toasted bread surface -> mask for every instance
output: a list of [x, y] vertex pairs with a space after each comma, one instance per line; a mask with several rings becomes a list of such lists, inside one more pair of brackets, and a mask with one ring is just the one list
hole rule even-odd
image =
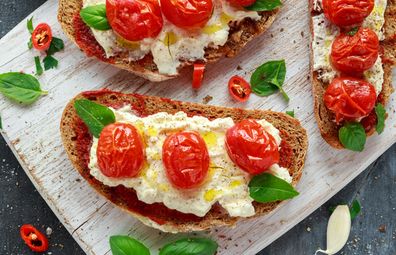
[[[198, 231], [224, 225], [234, 225], [240, 218], [232, 217], [216, 203], [204, 218], [181, 213], [171, 210], [162, 216], [152, 217], [145, 215], [150, 210], [166, 210], [163, 205], [148, 205], [142, 202], [131, 203], [128, 197], [136, 196], [134, 190], [123, 187], [107, 187], [90, 175], [88, 165], [89, 155], [87, 147], [81, 150], [79, 141], [92, 139], [87, 129], [76, 114], [73, 104], [76, 99], [87, 98], [98, 103], [114, 107], [120, 107], [124, 105], [131, 105], [138, 115], [145, 116], [160, 112], [175, 113], [181, 111], [186, 112], [189, 116], [200, 115], [210, 119], [230, 117], [237, 122], [246, 118], [265, 119], [279, 129], [282, 137], [282, 144], [286, 147], [286, 151], [289, 156], [287, 160], [281, 158], [280, 164], [286, 164], [293, 179], [293, 186], [297, 184], [301, 177], [308, 146], [307, 131], [301, 126], [298, 120], [285, 114], [270, 111], [237, 109], [196, 104], [169, 100], [156, 97], [143, 96], [134, 94], [123, 94], [105, 90], [83, 93], [74, 98], [65, 108], [60, 125], [62, 140], [67, 153], [73, 165], [86, 180], [91, 184], [93, 188], [118, 206], [129, 212], [144, 223], [167, 232], [179, 232]], [[280, 202], [272, 203], [255, 203], [256, 217], [270, 212], [276, 208]]]
[[[382, 90], [378, 98], [378, 102], [387, 105], [390, 95], [393, 93], [394, 89], [392, 85], [392, 69], [396, 64], [396, 2], [392, 0], [388, 0], [387, 8], [385, 14], [385, 23], [384, 28], [385, 40], [381, 41], [380, 44], [383, 50], [382, 56], [384, 72], [384, 81]], [[318, 74], [313, 69], [313, 50], [311, 44], [311, 59], [310, 63], [311, 67], [311, 77], [314, 105], [315, 116], [322, 136], [327, 143], [333, 147], [338, 149], [342, 149], [345, 147], [339, 142], [338, 133], [340, 126], [334, 122], [335, 116], [325, 105], [323, 100], [323, 96], [328, 85], [318, 79]], [[313, 0], [309, 0], [310, 6], [309, 8], [313, 16], [316, 15], [313, 9]], [[371, 136], [375, 131], [375, 126], [372, 129], [366, 132], [367, 136]], [[311, 21], [311, 34], [313, 34], [313, 29], [312, 18]]]
[[[262, 18], [258, 21], [254, 21], [248, 18], [245, 19], [240, 22], [234, 22], [230, 24], [230, 28], [228, 40], [226, 44], [217, 48], [205, 48], [205, 58], [208, 63], [213, 63], [224, 57], [234, 57], [250, 40], [266, 31], [274, 21], [280, 9], [273, 10], [275, 11], [261, 12], [260, 14]], [[131, 72], [144, 78], [155, 82], [167, 80], [176, 77], [159, 73], [150, 55], [147, 56], [144, 64], [140, 61], [128, 61], [128, 56], [121, 54], [114, 57], [113, 65]], [[59, 0], [58, 19], [63, 29], [70, 39], [76, 43], [76, 33], [74, 23], [77, 14], [78, 16], [83, 4], [83, 0]], [[186, 61], [182, 64], [181, 68], [192, 65], [193, 63]], [[103, 60], [103, 56], [95, 56], [102, 60]], [[90, 29], [88, 32], [91, 33]]]

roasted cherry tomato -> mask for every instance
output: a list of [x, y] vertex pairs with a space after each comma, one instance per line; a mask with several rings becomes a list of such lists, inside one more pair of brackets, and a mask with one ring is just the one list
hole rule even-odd
[[339, 123], [344, 120], [352, 120], [366, 116], [373, 110], [376, 102], [376, 93], [373, 85], [361, 79], [350, 77], [343, 77], [341, 78], [335, 78], [325, 91], [324, 96], [324, 103], [328, 109], [335, 113], [336, 117], [336, 122]]
[[326, 16], [331, 22], [341, 27], [356, 25], [362, 23], [366, 17], [368, 17], [372, 11], [374, 7], [374, 0], [323, 0], [322, 3], [323, 9]]
[[185, 189], [194, 188], [202, 184], [208, 172], [209, 164], [209, 154], [204, 140], [197, 132], [183, 131], [171, 135], [167, 137], [163, 145], [163, 150], [162, 155], [167, 177], [175, 188]]
[[161, 9], [157, 0], [106, 0], [106, 14], [110, 25], [116, 34], [129, 41], [139, 41], [143, 39], [156, 37], [161, 32], [163, 25], [163, 21], [161, 11]]
[[175, 25], [181, 28], [187, 29], [194, 28], [199, 28], [204, 26], [208, 21], [212, 15], [213, 9], [213, 4], [212, 0], [160, 0], [161, 4], [162, 11], [167, 20], [168, 20]]
[[195, 63], [194, 66], [193, 74], [193, 78], [192, 85], [193, 89], [198, 89], [201, 87], [205, 69], [205, 64], [197, 63]]
[[242, 169], [250, 174], [256, 175], [264, 172], [268, 170], [270, 166], [279, 162], [280, 155], [278, 146], [274, 137], [267, 132], [262, 125], [260, 125], [257, 121], [250, 119], [246, 119], [227, 130], [225, 143], [227, 152], [233, 162]]
[[239, 76], [233, 76], [229, 81], [228, 86], [229, 92], [234, 99], [240, 102], [245, 102], [249, 99], [251, 92], [251, 88], [249, 84], [246, 80]]
[[228, 0], [228, 2], [235, 6], [238, 6], [245, 7], [253, 5], [256, 1], [257, 0]]
[[124, 123], [116, 123], [106, 126], [101, 132], [98, 143], [97, 152], [97, 156], [99, 168], [104, 175], [108, 177], [119, 178], [134, 177], [139, 174], [144, 164], [145, 159], [144, 146], [141, 136], [133, 125]]
[[354, 35], [350, 35], [347, 33], [343, 33], [336, 37], [336, 38], [332, 45], [331, 56], [331, 63], [338, 71], [349, 74], [362, 73], [367, 70], [371, 68], [375, 63], [378, 57], [380, 48], [379, 41], [378, 37], [375, 32], [367, 28], [360, 28]]
[[35, 252], [45, 252], [48, 248], [48, 241], [47, 237], [38, 230], [33, 226], [29, 224], [26, 224], [21, 226], [20, 231], [20, 235], [23, 240], [30, 249]]
[[48, 50], [52, 41], [52, 31], [49, 25], [45, 23], [40, 23], [34, 30], [32, 34], [32, 39], [33, 47], [39, 51], [43, 51]]

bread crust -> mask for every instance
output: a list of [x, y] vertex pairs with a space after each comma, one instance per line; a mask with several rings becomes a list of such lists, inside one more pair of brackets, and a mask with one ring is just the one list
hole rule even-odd
[[[299, 181], [301, 177], [308, 146], [308, 140], [306, 130], [303, 128], [298, 120], [283, 113], [279, 113], [270, 111], [237, 109], [196, 104], [192, 103], [173, 101], [156, 97], [136, 95], [137, 94], [123, 94], [106, 90], [81, 93], [68, 103], [63, 113], [60, 125], [60, 131], [64, 147], [70, 159], [76, 170], [91, 184], [93, 188], [118, 206], [130, 213], [145, 224], [162, 230], [166, 232], [182, 232], [199, 231], [219, 226], [232, 226], [242, 218], [234, 217], [230, 217], [226, 211], [217, 204], [214, 205], [211, 210], [206, 216], [193, 221], [183, 220], [179, 218], [172, 218], [166, 219], [166, 223], [161, 225], [157, 223], [149, 218], [137, 213], [126, 206], [127, 202], [115, 197], [110, 188], [95, 180], [89, 173], [88, 163], [79, 152], [78, 148], [76, 127], [79, 119], [73, 106], [75, 99], [87, 98], [98, 103], [109, 105], [122, 105], [129, 104], [133, 107], [143, 107], [144, 114], [150, 115], [159, 112], [167, 112], [173, 114], [180, 111], [186, 112], [189, 116], [200, 115], [210, 119], [219, 118], [230, 117], [237, 121], [248, 118], [259, 119], [265, 119], [271, 123], [280, 130], [282, 140], [287, 143], [293, 155], [290, 160], [288, 169], [293, 179], [292, 184], [295, 186]], [[272, 203], [254, 203], [256, 211], [256, 217], [266, 214], [274, 210], [281, 202], [274, 202]]]
[[[238, 23], [234, 22], [231, 26], [227, 43], [223, 46], [216, 48], [205, 48], [205, 58], [207, 63], [212, 63], [216, 62], [223, 57], [233, 57], [250, 41], [255, 37], [263, 33], [271, 26], [279, 12], [279, 8], [275, 10], [261, 13], [260, 14], [262, 18], [257, 22], [247, 18]], [[155, 63], [150, 58], [150, 64], [143, 66], [138, 62], [129, 62], [124, 56], [116, 56], [113, 64], [119, 68], [129, 71], [137, 75], [154, 82], [158, 82], [163, 81], [177, 77], [178, 75], [174, 76], [161, 74], [157, 72]], [[83, 0], [59, 0], [58, 16], [58, 20], [67, 36], [78, 46], [76, 42], [73, 22], [75, 15], [79, 13], [83, 4]], [[180, 69], [193, 65], [192, 62], [185, 61], [181, 66]]]
[[[313, 34], [313, 22], [312, 18], [315, 14], [313, 6], [314, 0], [309, 0], [309, 8], [311, 15], [310, 23], [311, 35], [310, 51], [311, 49], [310, 59], [311, 79], [314, 104], [314, 109], [315, 117], [317, 121], [319, 129], [323, 138], [328, 144], [337, 149], [344, 149], [344, 146], [340, 142], [338, 136], [338, 131], [340, 127], [333, 121], [335, 118], [334, 114], [329, 110], [327, 108], [324, 103], [323, 98], [324, 93], [328, 85], [318, 79], [318, 74], [313, 69], [313, 50], [312, 46]], [[396, 63], [396, 2], [392, 0], [387, 0], [388, 4], [385, 13], [385, 23], [384, 27], [385, 33], [385, 40], [381, 41], [380, 44], [383, 50], [383, 56], [382, 54], [384, 73], [384, 81], [382, 91], [379, 96], [380, 102], [385, 105], [388, 103], [390, 95], [395, 91], [392, 85], [392, 69]], [[371, 136], [375, 132], [375, 128], [373, 128], [367, 132], [367, 136]]]

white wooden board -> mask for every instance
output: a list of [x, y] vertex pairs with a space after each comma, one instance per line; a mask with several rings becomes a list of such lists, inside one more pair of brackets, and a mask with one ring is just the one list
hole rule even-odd
[[[62, 37], [66, 43], [66, 50], [56, 55], [60, 62], [59, 69], [46, 72], [39, 80], [50, 94], [29, 107], [16, 105], [1, 97], [0, 108], [4, 130], [3, 135], [18, 158], [24, 169], [38, 190], [67, 229], [88, 254], [110, 254], [108, 240], [109, 236], [116, 234], [129, 234], [139, 239], [156, 251], [167, 241], [177, 239], [181, 235], [162, 234], [143, 225], [102, 198], [84, 181], [79, 181], [80, 177], [69, 161], [62, 146], [59, 131], [59, 122], [63, 108], [72, 97], [82, 91], [103, 88], [153, 95], [200, 103], [205, 96], [210, 95], [214, 98], [210, 104], [227, 106], [277, 110], [282, 111], [295, 109], [296, 115], [309, 132], [310, 145], [304, 173], [298, 188], [301, 195], [289, 202], [284, 204], [270, 215], [238, 224], [234, 229], [222, 228], [205, 233], [219, 241], [221, 254], [254, 254], [272, 242], [315, 210], [354, 178], [396, 141], [395, 96], [391, 99], [388, 109], [390, 115], [386, 122], [386, 131], [380, 136], [376, 135], [368, 140], [365, 152], [357, 153], [345, 151], [337, 151], [329, 147], [320, 137], [313, 115], [311, 88], [308, 78], [309, 58], [309, 33], [307, 1], [295, 0], [286, 0], [280, 15], [271, 29], [267, 33], [248, 45], [236, 59], [225, 59], [218, 63], [210, 66], [205, 76], [205, 85], [198, 93], [191, 91], [191, 73], [187, 70], [181, 78], [158, 84], [151, 83], [93, 59], [86, 58], [84, 54], [64, 36], [56, 19], [57, 1], [50, 0], [32, 14], [36, 17], [45, 17], [34, 22], [47, 22], [52, 26], [54, 35]], [[292, 99], [288, 106], [279, 94], [265, 98], [253, 96], [246, 105], [236, 103], [229, 99], [226, 84], [231, 75], [238, 74], [249, 78], [252, 70], [267, 60], [286, 58], [288, 71], [285, 89]], [[27, 21], [23, 21], [0, 41], [0, 73], [11, 71], [24, 71], [32, 74], [34, 70], [33, 57], [39, 53], [27, 50], [26, 43], [29, 36], [25, 25]], [[235, 70], [238, 65], [242, 67], [242, 71]]]

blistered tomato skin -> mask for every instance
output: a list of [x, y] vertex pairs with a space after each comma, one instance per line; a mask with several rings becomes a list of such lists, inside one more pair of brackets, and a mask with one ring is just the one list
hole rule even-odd
[[335, 78], [325, 91], [324, 96], [324, 103], [328, 109], [335, 113], [336, 117], [336, 122], [339, 123], [344, 120], [354, 120], [368, 115], [372, 111], [375, 106], [376, 100], [376, 94], [374, 86], [368, 82], [357, 78], [349, 77], [344, 77], [342, 78]]
[[356, 34], [352, 36], [345, 33], [339, 35], [335, 40], [332, 45], [331, 56], [331, 62], [335, 69], [339, 71], [344, 73], [353, 75], [357, 73], [362, 73], [368, 70], [373, 67], [379, 55], [379, 51], [380, 47], [378, 37], [375, 32], [367, 28], [360, 28]]
[[173, 186], [180, 189], [186, 189], [195, 188], [201, 185], [204, 181], [207, 175], [209, 167], [209, 154], [205, 142], [198, 132], [183, 131], [168, 136], [164, 141], [162, 154], [167, 177]]
[[124, 123], [117, 123], [106, 126], [102, 131], [98, 143], [97, 151], [98, 167], [105, 176], [115, 178], [127, 178], [136, 177], [140, 172], [143, 167], [145, 159], [144, 144], [141, 136], [133, 125]]
[[208, 21], [212, 15], [213, 9], [213, 0], [160, 0], [161, 4], [162, 11], [167, 20], [168, 20], [175, 25], [181, 28], [187, 29], [196, 28], [200, 28], [204, 26]]
[[327, 18], [334, 24], [341, 27], [345, 27], [349, 26], [358, 25], [362, 23], [366, 17], [368, 17], [372, 11], [374, 7], [374, 0], [323, 0], [322, 3], [324, 13]]
[[106, 14], [110, 25], [117, 35], [128, 41], [139, 41], [148, 38], [154, 38], [162, 31], [163, 23], [161, 8], [157, 0], [106, 0]]
[[255, 175], [262, 173], [268, 170], [271, 165], [279, 163], [280, 154], [278, 146], [274, 137], [271, 135], [255, 120], [248, 119], [240, 122], [227, 130], [226, 137], [226, 149], [229, 156], [233, 162], [243, 170], [250, 174]]

